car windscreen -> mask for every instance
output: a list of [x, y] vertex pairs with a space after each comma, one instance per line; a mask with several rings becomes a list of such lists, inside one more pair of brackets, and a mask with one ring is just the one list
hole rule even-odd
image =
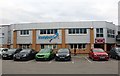
[[106, 52], [104, 50], [100, 49], [93, 49], [93, 52]]
[[58, 50], [58, 53], [69, 53], [69, 50], [67, 49], [62, 49]]
[[50, 49], [41, 49], [39, 53], [49, 53], [50, 51]]
[[7, 53], [12, 53], [16, 51], [16, 49], [8, 49]]
[[19, 52], [21, 53], [29, 53], [30, 51], [30, 49], [23, 49], [23, 50]]
[[5, 52], [9, 50], [7, 49], [2, 49], [0, 50], [4, 52], [5, 50]]
[[116, 48], [116, 52], [120, 53], [120, 48]]

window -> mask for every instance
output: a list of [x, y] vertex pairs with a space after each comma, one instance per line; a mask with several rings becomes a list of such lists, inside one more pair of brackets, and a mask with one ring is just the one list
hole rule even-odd
[[48, 48], [57, 49], [57, 45], [53, 45], [49, 44], [51, 45], [46, 45], [42, 44], [41, 47], [41, 49]]
[[76, 28], [76, 34], [79, 34], [80, 33], [78, 28], [77, 30]]
[[76, 29], [68, 29], [68, 33], [71, 34], [87, 34], [87, 29], [85, 28], [78, 28]]
[[40, 34], [44, 34], [44, 30], [40, 30]]
[[72, 29], [69, 29], [69, 34], [72, 34]]
[[29, 49], [30, 48], [30, 44], [22, 44], [19, 46], [23, 49]]
[[41, 44], [41, 49], [44, 49], [44, 44]]
[[70, 44], [69, 47], [70, 45], [70, 49], [85, 49], [86, 48], [86, 44]]
[[57, 29], [41, 29], [40, 32], [40, 34], [56, 34], [57, 33]]
[[104, 37], [103, 32], [103, 28], [96, 28], [96, 37]]
[[20, 33], [20, 35], [29, 35], [29, 30], [21, 30]]
[[4, 33], [1, 34], [4, 35]]
[[107, 37], [111, 38], [115, 38], [115, 30], [109, 29], [107, 29]]

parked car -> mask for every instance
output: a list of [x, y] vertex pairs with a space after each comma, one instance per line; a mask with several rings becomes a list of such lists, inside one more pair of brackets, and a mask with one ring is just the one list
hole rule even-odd
[[14, 55], [13, 57], [14, 61], [19, 60], [25, 60], [25, 61], [34, 59], [35, 57], [36, 51], [32, 49], [22, 49], [21, 51], [15, 54]]
[[108, 55], [103, 49], [99, 48], [95, 48], [91, 50], [89, 54], [89, 58], [91, 58], [93, 60], [107, 60], [108, 61], [109, 60], [109, 56]]
[[2, 53], [8, 51], [8, 48], [0, 48], [0, 60], [2, 56]]
[[2, 59], [13, 59], [13, 55], [16, 53], [14, 52], [18, 49], [7, 49], [9, 50], [5, 52], [4, 51], [2, 55]]
[[71, 59], [71, 54], [70, 50], [66, 48], [61, 48], [63, 49], [59, 49], [56, 54], [55, 59], [56, 61], [61, 60], [66, 60], [70, 61]]
[[120, 60], [120, 47], [115, 47], [111, 49], [109, 54], [110, 58], [114, 58], [118, 60]]
[[50, 60], [54, 58], [55, 56], [55, 54], [52, 49], [48, 48], [44, 48], [46, 49], [41, 49], [36, 55], [35, 57], [36, 61], [43, 60]]

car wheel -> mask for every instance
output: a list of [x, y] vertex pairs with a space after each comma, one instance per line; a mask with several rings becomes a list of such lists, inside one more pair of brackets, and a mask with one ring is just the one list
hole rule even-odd
[[94, 61], [96, 60], [94, 58], [90, 58]]
[[112, 58], [112, 55], [109, 55], [110, 58]]
[[58, 61], [58, 59], [55, 59], [55, 61]]
[[117, 60], [120, 58], [117, 56], [114, 58]]
[[90, 59], [91, 59], [90, 55], [89, 58]]
[[73, 60], [71, 59], [70, 57], [69, 61]]

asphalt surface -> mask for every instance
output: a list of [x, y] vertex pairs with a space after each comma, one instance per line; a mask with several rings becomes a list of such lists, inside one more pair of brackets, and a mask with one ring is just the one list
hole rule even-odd
[[6, 60], [2, 60], [2, 73], [5, 74], [118, 74], [118, 60], [112, 59], [111, 59], [108, 61], [92, 61], [92, 60], [87, 57], [89, 56], [73, 56], [72, 59], [72, 61], [64, 62], [59, 62], [59, 61], [57, 62], [53, 60], [49, 61], [40, 61], [38, 62], [34, 60], [26, 61], [20, 61]]

